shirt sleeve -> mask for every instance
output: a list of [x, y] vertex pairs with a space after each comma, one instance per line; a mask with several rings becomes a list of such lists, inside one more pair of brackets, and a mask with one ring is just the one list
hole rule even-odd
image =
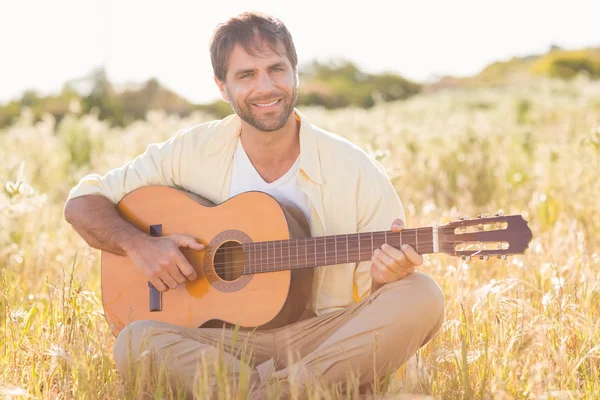
[[[406, 227], [406, 219], [404, 210], [399, 197], [389, 178], [380, 163], [370, 158], [372, 165], [364, 169], [357, 193], [357, 233], [390, 230], [393, 220], [399, 218], [403, 220]], [[372, 282], [372, 278], [370, 273], [371, 261], [358, 262], [354, 275], [354, 298], [357, 302], [367, 297], [370, 293]]]
[[103, 176], [96, 174], [90, 174], [82, 178], [76, 186], [72, 188], [68, 196], [67, 201], [74, 198], [91, 194], [98, 194], [106, 197], [116, 204], [130, 192], [143, 186], [154, 185], [168, 186], [182, 188], [188, 160], [185, 139], [187, 130], [183, 130], [164, 142], [150, 144], [144, 152], [121, 167], [110, 170]]

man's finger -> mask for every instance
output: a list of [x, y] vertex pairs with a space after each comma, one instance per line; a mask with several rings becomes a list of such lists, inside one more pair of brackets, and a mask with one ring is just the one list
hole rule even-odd
[[196, 239], [190, 236], [182, 235], [173, 235], [179, 247], [186, 247], [195, 250], [201, 250], [205, 248], [204, 244], [199, 243]]
[[[381, 249], [376, 249], [374, 253], [374, 256], [378, 259], [385, 265], [389, 268], [391, 268], [396, 262], [395, 257], [392, 257], [392, 256]], [[401, 251], [400, 254], [402, 254]]]
[[161, 292], [163, 292], [167, 290], [167, 287], [160, 278], [156, 277], [157, 278], [150, 279], [150, 281], [155, 288]]
[[401, 231], [404, 227], [404, 223], [402, 219], [395, 219], [392, 224], [391, 230], [394, 232], [398, 232]]
[[164, 282], [169, 289], [176, 289], [178, 285], [178, 284], [168, 271], [162, 271], [160, 275], [160, 279]]
[[387, 282], [389, 282], [397, 280], [400, 276], [388, 267], [380, 260], [377, 257], [373, 256], [372, 258], [372, 262], [376, 267], [376, 268], [383, 279], [382, 283]]
[[177, 264], [172, 264], [169, 269], [168, 271], [171, 276], [178, 284], [182, 284], [186, 282], [187, 279], [181, 271], [179, 267], [179, 266], [178, 262]]
[[380, 284], [385, 284], [386, 282], [385, 278], [383, 276], [375, 264], [372, 264], [370, 271], [372, 277], [374, 281]]
[[188, 261], [183, 254], [179, 253], [177, 257], [177, 266], [178, 268], [185, 277], [191, 281], [196, 280], [197, 278], [197, 274], [195, 269]]
[[413, 265], [418, 266], [422, 264], [423, 262], [423, 257], [411, 246], [407, 244], [406, 244], [401, 247], [401, 248], [403, 252], [408, 259]]

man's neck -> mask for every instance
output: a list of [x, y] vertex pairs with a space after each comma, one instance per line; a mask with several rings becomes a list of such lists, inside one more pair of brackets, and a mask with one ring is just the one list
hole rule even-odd
[[292, 113], [288, 119], [284, 127], [279, 130], [270, 132], [265, 132], [257, 129], [242, 121], [242, 126], [240, 138], [245, 151], [254, 166], [267, 182], [276, 180], [280, 176], [287, 172], [297, 158], [300, 152], [299, 137], [299, 122], [296, 120], [295, 113]]

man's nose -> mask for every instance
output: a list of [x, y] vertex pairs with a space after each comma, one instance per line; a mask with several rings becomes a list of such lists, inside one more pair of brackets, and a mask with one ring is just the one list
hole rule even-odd
[[273, 90], [274, 86], [273, 82], [269, 74], [265, 73], [260, 73], [262, 74], [259, 74], [256, 91], [261, 92], [269, 92]]

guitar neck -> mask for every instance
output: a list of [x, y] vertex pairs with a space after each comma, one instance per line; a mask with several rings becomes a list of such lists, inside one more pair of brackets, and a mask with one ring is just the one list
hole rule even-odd
[[310, 268], [348, 263], [353, 263], [371, 260], [374, 251], [385, 243], [397, 248], [405, 244], [409, 244], [420, 254], [438, 253], [438, 227], [423, 227], [423, 228], [405, 229], [399, 232], [385, 231], [313, 237], [285, 240], [257, 242], [243, 244], [243, 248], [246, 255], [244, 274], [252, 274], [306, 268]]

